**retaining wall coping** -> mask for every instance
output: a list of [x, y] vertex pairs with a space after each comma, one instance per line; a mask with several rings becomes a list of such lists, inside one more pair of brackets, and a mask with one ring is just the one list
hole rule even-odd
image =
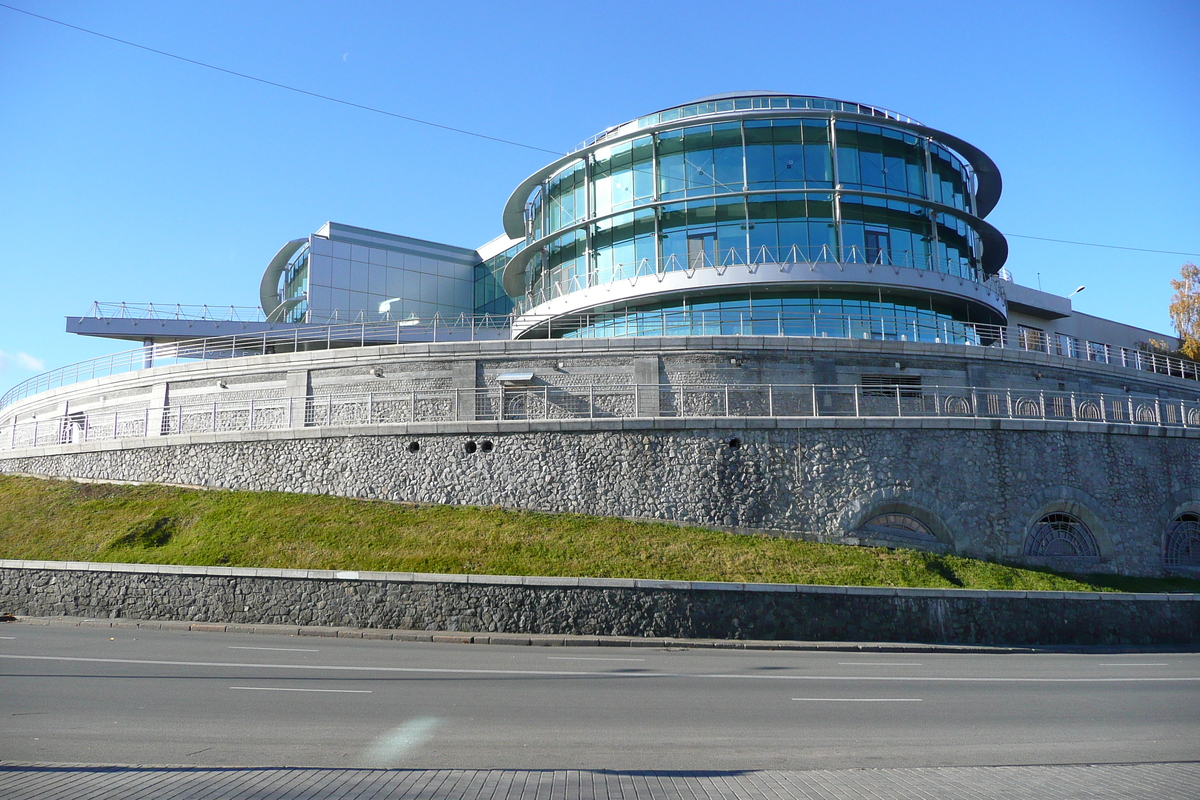
[[848, 587], [844, 586], [828, 585], [797, 585], [797, 592], [802, 593], [844, 594], [848, 594]]
[[441, 574], [419, 573], [413, 573], [410, 582], [417, 583], [469, 583], [471, 576], [463, 574]]
[[897, 596], [898, 591], [896, 587], [854, 587], [856, 594], [888, 596]]
[[692, 589], [694, 585], [684, 581], [643, 579], [636, 579], [636, 588], [643, 589], [683, 590]]
[[707, 581], [695, 582], [690, 582], [690, 589], [695, 590], [718, 591], [745, 591], [745, 584], [734, 582], [717, 582]]
[[580, 582], [585, 579], [575, 577], [557, 576], [513, 576], [519, 578], [519, 585], [538, 586], [548, 586], [575, 587], [581, 585]]
[[468, 584], [495, 585], [523, 585], [524, 581], [523, 576], [488, 576], [468, 575]]
[[577, 584], [579, 587], [598, 588], [611, 588], [636, 589], [636, 580], [632, 579], [616, 579], [585, 577], [580, 577]]
[[[901, 597], [945, 597], [945, 590], [937, 588], [908, 588], [896, 587], [896, 596]], [[988, 596], [991, 596], [992, 592], [987, 592]]]
[[[952, 596], [956, 598], [988, 598], [992, 596], [992, 592], [988, 590], [960, 589], [956, 589]], [[897, 589], [897, 595], [901, 594], [908, 590], [902, 589]]]
[[762, 592], [797, 593], [801, 588], [795, 584], [775, 584], [753, 583], [748, 583], [743, 585], [742, 590], [746, 592]]
[[202, 577], [237, 577], [397, 583], [438, 583], [576, 587], [689, 591], [757, 592], [876, 595], [880, 596], [1052, 600], [1103, 600], [1113, 602], [1200, 602], [1200, 593], [1144, 593], [987, 590], [952, 588], [925, 588], [753, 583], [555, 576], [510, 576], [340, 570], [324, 570], [112, 563], [0, 559], [0, 569], [187, 575]]

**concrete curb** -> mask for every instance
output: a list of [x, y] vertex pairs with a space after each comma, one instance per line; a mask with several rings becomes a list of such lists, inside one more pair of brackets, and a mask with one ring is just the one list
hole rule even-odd
[[611, 636], [512, 634], [319, 627], [315, 626], [259, 625], [120, 619], [115, 620], [74, 617], [18, 617], [15, 623], [27, 625], [80, 627], [127, 630], [157, 630], [202, 633], [229, 633], [247, 635], [278, 635], [425, 643], [551, 647], [626, 647], [635, 648], [842, 652], [986, 654], [1089, 653], [1197, 652], [1197, 648], [1184, 646], [1008, 646], [929, 644], [903, 642], [881, 643], [826, 641], [689, 639], [672, 637], [654, 638]]

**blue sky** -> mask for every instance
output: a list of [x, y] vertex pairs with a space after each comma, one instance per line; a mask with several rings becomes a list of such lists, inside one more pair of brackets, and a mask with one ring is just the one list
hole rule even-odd
[[[1010, 269], [1020, 283], [1063, 294], [1084, 283], [1076, 309], [1168, 332], [1169, 281], [1183, 262], [1200, 258], [1066, 245], [1018, 238], [1016, 234], [1200, 254], [1200, 5], [1193, 2], [761, 2], [461, 3], [0, 0], [69, 23], [239, 72], [419, 118], [563, 152], [609, 125], [709, 94], [746, 88], [831, 96], [888, 107], [971, 141], [998, 162], [1006, 190], [990, 220], [1011, 237]], [[262, 269], [281, 244], [330, 220], [472, 247], [500, 234], [500, 208], [514, 186], [551, 156], [329, 103], [158, 56], [0, 8], [0, 390], [44, 369], [127, 348], [126, 343], [67, 335], [65, 316], [85, 313], [93, 300], [255, 306]]]

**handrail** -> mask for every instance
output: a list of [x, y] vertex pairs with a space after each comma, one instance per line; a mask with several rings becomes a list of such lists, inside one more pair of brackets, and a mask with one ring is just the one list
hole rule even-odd
[[31, 447], [183, 434], [440, 422], [665, 417], [686, 418], [973, 418], [1056, 421], [1200, 430], [1200, 401], [1166, 400], [1159, 397], [1029, 389], [958, 386], [779, 384], [633, 384], [620, 386], [594, 385], [568, 387], [544, 385], [471, 389], [429, 389], [336, 395], [203, 401], [166, 405], [94, 410], [0, 425], [0, 452]]
[[88, 311], [80, 318], [113, 319], [194, 320], [244, 322], [262, 322], [267, 321], [260, 307], [230, 306], [212, 306], [205, 304], [154, 303], [150, 302], [140, 303], [93, 301]]
[[[1167, 355], [1059, 335], [1034, 333], [1017, 327], [910, 318], [766, 311], [750, 312], [664, 310], [649, 312], [578, 314], [560, 318], [534, 317], [532, 327], [539, 337], [617, 338], [630, 336], [739, 335], [913, 341], [933, 344], [983, 346], [1044, 353], [1200, 381], [1200, 363]], [[176, 363], [272, 353], [412, 342], [465, 341], [507, 339], [515, 315], [460, 316], [453, 318], [386, 320], [328, 325], [282, 325], [270, 331], [149, 345], [64, 366], [22, 381], [0, 397], [0, 409], [40, 392], [91, 379]], [[530, 315], [522, 315], [522, 322], [530, 322]]]
[[750, 272], [769, 265], [857, 264], [872, 267], [890, 267], [933, 272], [984, 285], [1001, 293], [1000, 281], [985, 280], [977, 268], [963, 263], [961, 259], [946, 259], [914, 251], [863, 247], [852, 245], [841, 248], [840, 258], [836, 246], [827, 244], [819, 246], [730, 247], [684, 255], [676, 254], [609, 264], [592, 264], [586, 274], [573, 273], [568, 280], [545, 280], [540, 287], [535, 279], [533, 288], [515, 302], [515, 310], [519, 314], [553, 299], [579, 291], [628, 281], [633, 285], [641, 278], [651, 277], [661, 280], [665, 275], [675, 272], [686, 272], [689, 276], [697, 270], [715, 270], [722, 274], [727, 268], [743, 268]]

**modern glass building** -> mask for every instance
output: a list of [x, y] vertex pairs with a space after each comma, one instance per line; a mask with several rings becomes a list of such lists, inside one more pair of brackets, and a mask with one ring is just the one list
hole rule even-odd
[[989, 279], [1000, 271], [1008, 254], [1005, 239], [985, 218], [1002, 193], [999, 171], [986, 154], [964, 141], [886, 109], [825, 98], [750, 92], [719, 95], [668, 109], [610, 128], [526, 179], [508, 199], [503, 218], [506, 235], [524, 242], [502, 268], [503, 287], [517, 301], [513, 337], [764, 332], [819, 335], [817, 315], [898, 320], [897, 331], [913, 320], [949, 323], [920, 326], [920, 330], [972, 336], [969, 323], [1005, 324], [1005, 300]]
[[[1005, 269], [1008, 242], [986, 219], [1002, 195], [1000, 171], [986, 154], [962, 139], [883, 108], [822, 97], [741, 91], [676, 106], [609, 128], [521, 181], [502, 209], [503, 235], [474, 249], [329, 222], [309, 236], [285, 243], [268, 265], [260, 281], [261, 320], [237, 320], [237, 333], [274, 330], [281, 326], [404, 320], [486, 327], [511, 338], [720, 335], [756, 335], [882, 339], [989, 345], [1006, 336], [1021, 347], [1092, 359], [1102, 358], [1103, 342], [1129, 348], [1164, 335], [1077, 313], [1068, 298], [1017, 285]], [[71, 318], [67, 329], [77, 333], [159, 343], [227, 333], [229, 321], [127, 319], [123, 303], [119, 319]]]

